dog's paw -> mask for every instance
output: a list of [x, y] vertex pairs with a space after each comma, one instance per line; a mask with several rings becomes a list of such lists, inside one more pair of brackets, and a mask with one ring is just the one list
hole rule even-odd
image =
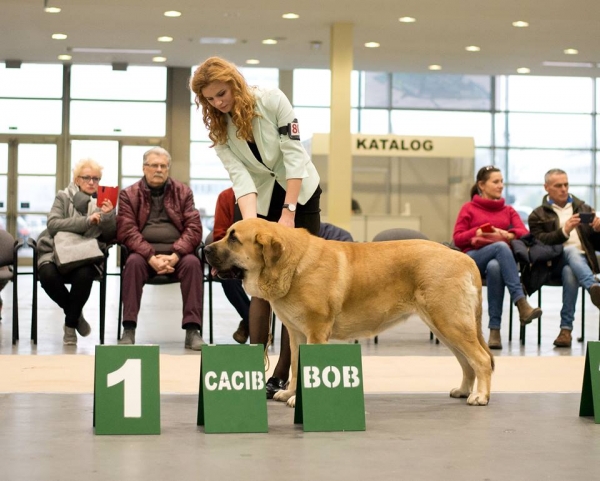
[[457, 398], [466, 398], [470, 396], [470, 391], [463, 391], [459, 388], [455, 388], [450, 391], [450, 397]]
[[288, 407], [295, 408], [296, 400], [296, 396], [294, 395], [288, 399], [287, 403], [286, 403]]
[[488, 405], [489, 401], [489, 396], [486, 395], [481, 393], [473, 393], [468, 397], [467, 402], [468, 405], [477, 406], [484, 406]]
[[291, 390], [280, 390], [274, 394], [273, 399], [277, 401], [283, 402], [287, 402], [291, 397], [295, 396], [295, 391]]

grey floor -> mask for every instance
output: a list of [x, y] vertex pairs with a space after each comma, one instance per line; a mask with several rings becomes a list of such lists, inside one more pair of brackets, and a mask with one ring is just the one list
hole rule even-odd
[[[268, 402], [269, 434], [248, 434], [208, 435], [196, 426], [197, 395], [162, 395], [162, 434], [158, 436], [95, 436], [92, 430], [92, 395], [0, 393], [0, 479], [15, 480], [127, 479], [131, 480], [242, 479], [284, 478], [289, 479], [397, 479], [534, 480], [597, 479], [600, 454], [600, 428], [591, 418], [578, 418], [580, 393], [494, 393], [489, 407], [468, 407], [463, 400], [450, 399], [446, 393], [366, 395], [367, 431], [346, 433], [305, 433], [293, 423], [293, 410], [277, 402]], [[62, 313], [39, 289], [39, 341], [36, 347], [28, 339], [31, 311], [31, 276], [19, 277], [20, 342], [14, 347], [11, 343], [11, 284], [3, 291], [4, 307], [0, 331], [0, 355], [92, 354], [97, 341], [98, 294], [96, 285], [84, 313], [95, 330], [75, 347], [62, 346]], [[159, 343], [162, 354], [197, 355], [183, 348], [184, 334], [179, 325], [181, 304], [178, 286], [146, 287], [137, 336], [138, 343]], [[559, 330], [560, 288], [544, 288], [541, 346], [537, 346], [537, 324], [528, 327], [525, 346], [520, 345], [516, 326], [512, 343], [508, 343], [508, 302], [506, 298], [502, 332], [504, 348], [494, 354], [500, 356], [584, 356], [585, 344], [575, 342], [571, 349], [557, 349], [551, 345]], [[363, 356], [450, 356], [448, 349], [429, 340], [427, 328], [413, 317], [408, 322], [381, 335], [377, 344], [372, 340], [361, 340]], [[214, 304], [214, 343], [229, 343], [239, 320], [216, 284]], [[108, 286], [106, 343], [116, 344], [118, 291], [117, 277], [111, 277]], [[598, 340], [598, 311], [586, 296], [586, 340]], [[581, 336], [581, 306], [576, 315], [575, 336]]]

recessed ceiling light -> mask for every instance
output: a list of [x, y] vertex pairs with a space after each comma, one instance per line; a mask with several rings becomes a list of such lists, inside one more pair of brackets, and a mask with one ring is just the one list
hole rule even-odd
[[167, 36], [161, 36], [156, 39], [160, 42], [171, 42], [173, 41], [173, 37]]
[[237, 42], [237, 38], [218, 37], [201, 37], [198, 41], [202, 44], [210, 44], [227, 45], [234, 44]]
[[368, 48], [376, 48], [380, 47], [380, 43], [376, 42], [368, 42], [363, 45]]
[[67, 39], [67, 35], [65, 34], [59, 33], [55, 33], [57, 34], [52, 34], [52, 39], [58, 40], [62, 40]]
[[68, 50], [72, 52], [77, 53], [98, 53], [102, 54], [106, 53], [115, 54], [113, 53], [132, 54], [144, 54], [153, 55], [160, 54], [162, 50], [156, 49], [143, 49], [109, 48], [98, 48], [78, 47], [74, 47]]
[[164, 16], [171, 17], [179, 17], [183, 14], [181, 12], [177, 11], [165, 11], [164, 14]]
[[564, 53], [568, 55], [575, 55], [579, 53], [577, 49], [569, 48], [564, 50]]
[[529, 25], [529, 23], [525, 21], [516, 21], [511, 24], [515, 27], [521, 28], [528, 27]]
[[278, 43], [279, 42], [275, 39], [269, 38], [270, 39], [266, 39], [262, 40], [262, 44], [269, 45], [274, 45]]
[[60, 60], [71, 60], [73, 56], [65, 54], [61, 54], [60, 56], [59, 54], [57, 58]]
[[156, 56], [152, 58], [152, 61], [158, 63], [166, 62], [167, 58], [165, 57], [160, 56]]
[[530, 69], [525, 67], [522, 67], [517, 69], [517, 73], [522, 74], [528, 74], [530, 73]]
[[287, 19], [298, 19], [299, 17], [299, 15], [294, 13], [287, 13], [282, 15], [282, 18]]
[[541, 63], [543, 66], [552, 67], [580, 68], [593, 68], [594, 64], [590, 62], [578, 62], [556, 61], [545, 61]]
[[465, 47], [465, 50], [471, 52], [479, 52], [481, 50], [480, 47], [472, 45], [470, 46]]
[[256, 65], [260, 63], [261, 62], [257, 59], [249, 59], [244, 63], [251, 65]]
[[434, 64], [433, 65], [429, 65], [428, 69], [431, 70], [437, 71], [438, 70], [442, 70], [442, 67], [440, 65]]
[[412, 23], [416, 22], [416, 18], [407, 16], [403, 17], [401, 17], [399, 18], [399, 22], [406, 23]]
[[59, 13], [61, 12], [61, 8], [57, 7], [45, 7], [44, 10], [47, 13]]

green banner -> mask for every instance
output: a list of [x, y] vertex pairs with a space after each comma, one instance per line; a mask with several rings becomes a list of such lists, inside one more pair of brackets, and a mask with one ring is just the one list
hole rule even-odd
[[159, 346], [111, 346], [97, 345], [95, 352], [94, 405], [94, 425], [96, 434], [160, 434], [160, 405]]
[[205, 433], [235, 433], [268, 432], [265, 377], [262, 345], [209, 345], [203, 347], [201, 357], [200, 380], [197, 425], [205, 425]]
[[600, 341], [589, 341], [587, 346], [582, 391], [579, 416], [594, 416], [595, 424], [600, 424]]
[[366, 430], [361, 354], [360, 344], [327, 344], [325, 345], [300, 345], [297, 388], [296, 392], [295, 423], [303, 425], [305, 431], [362, 431]]

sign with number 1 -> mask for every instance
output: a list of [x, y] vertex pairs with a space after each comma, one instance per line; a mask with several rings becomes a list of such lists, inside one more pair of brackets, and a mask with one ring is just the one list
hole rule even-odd
[[160, 434], [159, 354], [159, 346], [96, 346], [94, 394], [94, 425], [96, 434]]

